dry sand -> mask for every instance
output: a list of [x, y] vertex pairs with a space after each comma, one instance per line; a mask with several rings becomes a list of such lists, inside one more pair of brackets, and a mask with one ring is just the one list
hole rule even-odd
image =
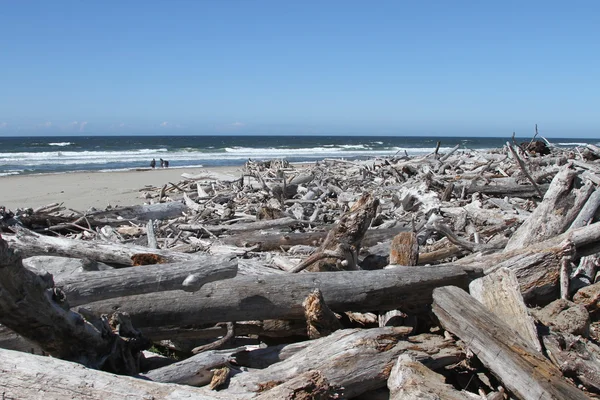
[[159, 187], [170, 182], [176, 183], [183, 179], [181, 173], [198, 174], [209, 172], [216, 172], [240, 176], [241, 167], [212, 167], [210, 168], [176, 168], [130, 171], [108, 172], [84, 172], [36, 175], [12, 176], [0, 177], [0, 205], [12, 210], [19, 208], [35, 208], [53, 203], [63, 203], [65, 207], [80, 211], [84, 211], [92, 207], [103, 210], [107, 205], [118, 206], [124, 206], [142, 204], [147, 200], [140, 198], [140, 190], [149, 185]]

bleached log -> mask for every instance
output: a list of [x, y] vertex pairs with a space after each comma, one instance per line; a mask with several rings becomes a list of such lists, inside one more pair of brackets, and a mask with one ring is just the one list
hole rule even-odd
[[284, 382], [292, 379], [305, 372], [312, 370], [319, 370], [330, 384], [337, 387], [344, 387], [344, 398], [351, 398], [372, 389], [384, 386], [390, 371], [389, 365], [401, 354], [411, 354], [417, 359], [434, 368], [451, 364], [458, 359], [460, 352], [451, 341], [447, 341], [437, 335], [421, 335], [412, 337], [408, 340], [402, 340], [407, 329], [387, 327], [362, 330], [358, 329], [339, 330], [324, 338], [313, 340], [307, 348], [300, 351], [284, 361], [272, 365], [267, 368], [233, 376], [228, 388], [219, 393], [233, 396], [247, 396], [274, 382]]
[[530, 216], [511, 237], [504, 251], [508, 251], [547, 239], [564, 232], [572, 223], [591, 194], [593, 188], [591, 184], [584, 185], [581, 189], [573, 189], [576, 173], [571, 167], [565, 165], [554, 178], [542, 201]]
[[501, 268], [493, 273], [481, 278], [472, 281], [469, 286], [469, 291], [471, 295], [486, 307], [489, 311], [495, 315], [518, 334], [533, 348], [541, 352], [542, 350], [538, 337], [537, 330], [535, 324], [534, 318], [530, 316], [524, 303], [520, 291], [519, 283], [514, 272], [507, 268]]
[[591, 222], [596, 212], [600, 206], [600, 190], [596, 189], [592, 193], [587, 200], [585, 204], [569, 228], [569, 230], [585, 226]]
[[147, 223], [147, 230], [146, 228], [147, 233], [148, 247], [152, 249], [156, 249], [160, 248], [158, 246], [156, 237], [154, 229], [154, 223], [152, 219], [149, 219]]
[[564, 380], [560, 371], [538, 352], [517, 335], [505, 324], [489, 313], [482, 304], [457, 287], [442, 287], [434, 290], [433, 310], [444, 328], [459, 337], [488, 369], [512, 392], [518, 397], [525, 400], [554, 399], [587, 399], [588, 397], [575, 387], [571, 386]]
[[179, 224], [178, 228], [185, 231], [202, 231], [207, 230], [215, 235], [225, 233], [234, 233], [265, 230], [270, 229], [288, 227], [301, 222], [296, 219], [289, 217], [282, 218], [271, 220], [263, 220], [250, 223], [225, 225], [213, 225], [183, 224]]
[[85, 258], [112, 264], [117, 264], [129, 266], [134, 265], [135, 256], [155, 255], [154, 260], [164, 263], [172, 262], [201, 260], [206, 259], [203, 255], [179, 253], [166, 250], [151, 249], [147, 247], [104, 242], [100, 241], [84, 241], [58, 237], [43, 236], [23, 228], [18, 228], [16, 235], [4, 235], [5, 240], [14, 248], [19, 249], [23, 256], [45, 255], [49, 254], [77, 258]]
[[[302, 302], [308, 294], [316, 288], [320, 289], [329, 308], [335, 312], [385, 310], [400, 308], [408, 312], [420, 310], [430, 304], [432, 288], [448, 285], [466, 287], [471, 280], [481, 276], [481, 270], [477, 269], [433, 266], [417, 268], [399, 266], [393, 269], [372, 271], [345, 271], [334, 273], [313, 273], [260, 276], [238, 276], [232, 279], [208, 283], [195, 293], [176, 291], [155, 293], [117, 298], [85, 305], [85, 307], [98, 313], [109, 313], [115, 310], [127, 311], [136, 327], [178, 326], [235, 321], [274, 319], [300, 319], [304, 317]], [[152, 312], [148, 312], [150, 304]]]
[[387, 382], [390, 393], [389, 400], [436, 400], [440, 399], [449, 400], [472, 400], [481, 399], [479, 396], [471, 393], [461, 392], [455, 389], [450, 385], [445, 383], [445, 378], [441, 375], [436, 373], [408, 354], [402, 354], [398, 358], [393, 367]]
[[55, 400], [73, 398], [91, 400], [124, 399], [133, 398], [183, 400], [195, 399], [202, 400], [225, 400], [231, 397], [221, 396], [216, 392], [209, 392], [203, 389], [173, 384], [163, 384], [86, 368], [78, 364], [53, 358], [34, 355], [8, 350], [0, 349], [0, 359], [2, 359], [2, 372], [0, 376], [0, 391], [5, 399]]
[[178, 217], [189, 210], [187, 206], [180, 202], [170, 202], [166, 203], [160, 203], [145, 205], [138, 205], [112, 209], [107, 211], [96, 212], [88, 215], [89, 217], [100, 221], [105, 218], [113, 219], [119, 217], [125, 220], [136, 220], [140, 221], [157, 220], [164, 220]]
[[206, 257], [201, 264], [196, 261], [153, 265], [138, 267], [123, 268], [106, 271], [88, 272], [70, 277], [63, 277], [55, 282], [56, 286], [61, 288], [67, 296], [68, 302], [71, 307], [92, 302], [123, 296], [129, 296], [173, 290], [195, 291], [208, 282], [236, 277], [237, 271], [237, 260], [225, 257]]

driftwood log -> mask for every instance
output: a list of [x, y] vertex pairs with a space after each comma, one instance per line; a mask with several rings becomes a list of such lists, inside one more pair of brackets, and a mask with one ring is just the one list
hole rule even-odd
[[442, 287], [434, 290], [433, 310], [443, 327], [460, 338], [479, 359], [508, 389], [521, 399], [531, 400], [543, 398], [548, 399], [588, 399], [583, 393], [563, 379], [561, 371], [552, 364], [511, 329], [495, 317], [480, 303], [458, 287]]
[[[202, 323], [206, 324], [218, 322], [273, 319], [296, 319], [304, 317], [303, 301], [315, 288], [320, 290], [327, 305], [333, 312], [385, 310], [399, 308], [408, 311], [426, 309], [431, 302], [431, 293], [436, 286], [455, 285], [466, 288], [471, 280], [481, 276], [481, 270], [451, 266], [414, 268], [399, 266], [393, 269], [373, 271], [348, 271], [333, 273], [313, 273], [274, 275], [251, 277], [240, 276], [228, 280], [208, 283], [195, 293], [173, 291], [124, 297], [86, 304], [85, 308], [100, 314], [110, 313], [116, 310], [128, 312], [135, 326], [141, 328], [173, 325], [177, 326]], [[152, 305], [152, 313], [147, 312], [149, 303]]]

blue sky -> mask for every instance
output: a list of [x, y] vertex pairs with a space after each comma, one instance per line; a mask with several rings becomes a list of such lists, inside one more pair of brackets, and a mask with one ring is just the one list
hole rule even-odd
[[283, 134], [504, 135], [530, 135], [536, 122], [546, 136], [600, 137], [600, 2], [592, 1], [308, 1], [32, 1], [4, 1], [0, 5], [0, 135], [101, 134]]

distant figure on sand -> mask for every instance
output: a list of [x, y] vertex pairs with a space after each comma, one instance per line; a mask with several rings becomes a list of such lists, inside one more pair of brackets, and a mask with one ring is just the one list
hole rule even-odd
[[151, 168], [153, 168], [154, 169], [156, 165], [156, 162], [154, 158], [153, 158], [151, 162], [150, 163]]
[[165, 166], [165, 162], [161, 157], [160, 159], [160, 166], [161, 168]]
[[164, 161], [164, 167], [167, 168], [169, 167], [169, 161], [165, 160]]

